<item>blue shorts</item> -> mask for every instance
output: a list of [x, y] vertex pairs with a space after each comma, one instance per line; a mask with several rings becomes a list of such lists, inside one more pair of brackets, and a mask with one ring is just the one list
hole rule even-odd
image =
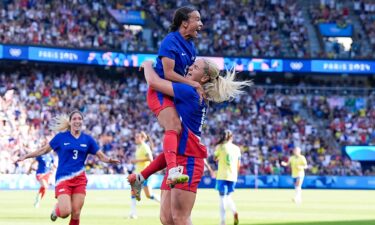
[[234, 192], [236, 182], [223, 180], [216, 180], [216, 185], [215, 189], [219, 191], [220, 196], [227, 195], [233, 192]]
[[144, 179], [143, 185], [144, 187], [148, 187], [148, 179], [146, 179], [145, 181]]

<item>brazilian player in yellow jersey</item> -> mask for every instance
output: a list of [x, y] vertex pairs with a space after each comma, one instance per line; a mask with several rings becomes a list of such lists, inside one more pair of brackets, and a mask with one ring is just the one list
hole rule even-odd
[[305, 157], [301, 154], [301, 150], [300, 147], [295, 147], [293, 151], [293, 155], [289, 158], [288, 162], [281, 162], [282, 167], [283, 166], [288, 166], [288, 164], [291, 168], [292, 177], [294, 182], [295, 190], [295, 195], [293, 199], [294, 203], [301, 203], [302, 201], [302, 185], [305, 174], [305, 169], [307, 169], [307, 161]]
[[216, 188], [219, 192], [220, 198], [220, 213], [221, 225], [225, 225], [225, 205], [229, 206], [233, 213], [235, 225], [239, 223], [238, 217], [238, 213], [234, 202], [231, 195], [234, 191], [237, 179], [240, 166], [241, 153], [240, 148], [236, 145], [232, 143], [233, 138], [233, 134], [230, 130], [226, 130], [221, 134], [221, 138], [218, 143], [214, 155], [215, 159], [218, 163], [218, 169], [216, 177]]
[[[141, 132], [135, 134], [135, 142], [136, 146], [135, 159], [131, 160], [131, 163], [135, 164], [135, 171], [136, 173], [140, 173], [144, 168], [148, 166], [153, 159], [152, 152], [152, 148], [153, 144], [151, 139], [145, 132], [141, 131]], [[147, 198], [160, 202], [160, 199], [152, 193], [151, 189], [152, 188], [147, 185], [147, 180], [145, 180], [143, 184], [143, 190]], [[134, 195], [132, 195], [131, 198], [131, 211], [129, 217], [129, 218], [133, 219], [137, 218], [136, 209], [136, 200]], [[147, 140], [150, 144], [149, 146], [146, 142]]]

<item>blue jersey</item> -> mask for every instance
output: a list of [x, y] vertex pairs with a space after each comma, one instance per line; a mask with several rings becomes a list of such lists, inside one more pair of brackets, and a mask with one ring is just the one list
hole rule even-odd
[[207, 150], [205, 146], [200, 142], [201, 134], [202, 127], [205, 121], [207, 106], [205, 102], [200, 103], [199, 95], [193, 87], [186, 84], [180, 83], [173, 83], [174, 99], [175, 106], [181, 120], [182, 129], [179, 142], [178, 150], [178, 154], [182, 155], [191, 156], [199, 158], [207, 158]]
[[82, 132], [79, 138], [75, 138], [69, 131], [65, 131], [57, 134], [49, 143], [52, 149], [57, 153], [59, 161], [58, 162], [58, 166], [56, 174], [56, 184], [64, 180], [70, 179], [84, 171], [84, 164], [88, 154], [96, 154], [99, 149], [98, 145], [93, 138], [89, 135]]
[[49, 153], [36, 157], [36, 161], [38, 162], [38, 166], [36, 172], [36, 174], [44, 174], [50, 172], [50, 171], [52, 168], [54, 162], [53, 155], [54, 154]]
[[188, 69], [194, 62], [196, 58], [196, 54], [194, 46], [193, 41], [189, 41], [184, 39], [181, 35], [179, 31], [175, 31], [168, 34], [163, 40], [159, 49], [158, 53], [158, 57], [156, 61], [155, 71], [161, 78], [165, 79], [161, 58], [166, 57], [171, 59], [175, 61], [174, 71], [179, 74], [183, 76], [187, 73]]

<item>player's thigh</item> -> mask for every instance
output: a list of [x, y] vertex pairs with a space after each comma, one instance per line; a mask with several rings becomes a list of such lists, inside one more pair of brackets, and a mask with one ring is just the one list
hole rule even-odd
[[192, 209], [195, 203], [196, 195], [196, 193], [189, 191], [181, 190], [175, 188], [171, 190], [171, 203], [172, 215], [174, 218], [178, 217], [189, 218], [191, 214]]
[[173, 224], [173, 219], [171, 211], [171, 191], [167, 190], [161, 190], [160, 210], [160, 219], [163, 224]]
[[166, 130], [174, 130], [178, 132], [180, 132], [181, 128], [181, 122], [178, 115], [176, 110], [175, 107], [168, 107], [162, 110], [161, 110], [157, 118], [161, 126]]
[[82, 208], [84, 204], [85, 198], [85, 194], [73, 194], [72, 197], [72, 212], [73, 216], [75, 216], [79, 215]]
[[57, 197], [58, 205], [61, 216], [65, 217], [66, 216], [70, 214], [72, 210], [72, 205], [71, 196], [67, 194], [62, 194]]

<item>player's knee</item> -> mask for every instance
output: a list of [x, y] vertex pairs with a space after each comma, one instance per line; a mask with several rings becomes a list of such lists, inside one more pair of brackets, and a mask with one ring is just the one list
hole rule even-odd
[[68, 218], [66, 217], [70, 216], [71, 212], [71, 209], [67, 208], [63, 208], [61, 209], [60, 207], [60, 217], [63, 218]]
[[183, 224], [187, 223], [187, 222], [189, 218], [190, 217], [188, 217], [181, 215], [175, 213], [175, 214], [172, 215], [173, 220], [173, 224]]
[[178, 134], [180, 133], [182, 128], [181, 127], [181, 122], [179, 118], [176, 118], [172, 117], [171, 119], [166, 122], [165, 126], [165, 130], [173, 130], [177, 132]]
[[169, 216], [166, 215], [162, 213], [161, 215], [160, 213], [160, 222], [164, 225], [172, 225], [174, 224], [173, 219]]

